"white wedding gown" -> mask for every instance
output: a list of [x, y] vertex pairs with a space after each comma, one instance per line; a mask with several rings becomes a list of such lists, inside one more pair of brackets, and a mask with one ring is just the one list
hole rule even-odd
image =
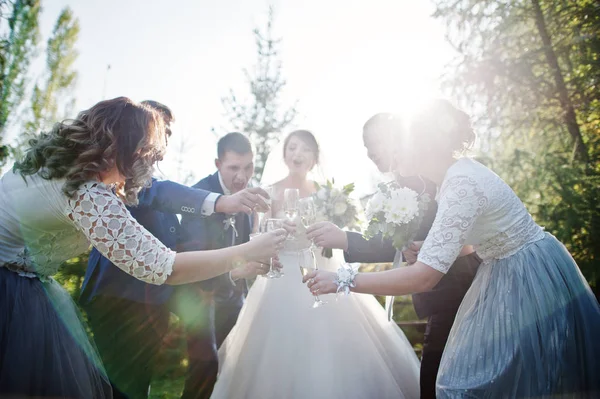
[[[384, 309], [372, 295], [354, 294], [347, 296], [324, 295], [320, 298], [327, 302], [323, 307], [312, 309], [313, 298], [302, 280], [299, 263], [298, 249], [305, 249], [310, 244], [300, 230], [295, 240], [286, 242], [285, 250], [279, 254], [285, 276], [278, 279], [258, 278], [250, 290], [236, 325], [219, 350], [220, 373], [211, 398], [286, 399], [295, 398], [300, 399], [419, 398], [419, 362], [409, 342], [396, 324], [388, 321]], [[336, 271], [340, 262], [334, 258], [328, 259], [315, 250], [319, 269]]]

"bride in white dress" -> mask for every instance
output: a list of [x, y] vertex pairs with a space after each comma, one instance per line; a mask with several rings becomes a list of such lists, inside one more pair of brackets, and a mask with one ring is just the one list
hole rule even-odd
[[[298, 253], [310, 247], [303, 226], [297, 223], [297, 230], [293, 240], [288, 240], [279, 256], [285, 276], [275, 279], [260, 278], [253, 284], [235, 327], [219, 350], [220, 373], [211, 398], [310, 398], [314, 399], [325, 398], [419, 398], [419, 362], [409, 342], [396, 324], [388, 321], [384, 309], [372, 295], [353, 295], [336, 300], [335, 295], [325, 295], [320, 298], [327, 304], [316, 309], [312, 308], [313, 298], [302, 283]], [[277, 218], [284, 218], [281, 208], [282, 192], [287, 188], [298, 188], [301, 197], [309, 196], [315, 192], [314, 182], [307, 178], [309, 171], [318, 163], [319, 149], [314, 137], [309, 131], [294, 131], [284, 140], [283, 156], [289, 175], [274, 185], [274, 201], [272, 210]], [[315, 253], [318, 269], [336, 271], [339, 266], [339, 260], [324, 258], [317, 249]], [[271, 155], [281, 157], [280, 152]]]

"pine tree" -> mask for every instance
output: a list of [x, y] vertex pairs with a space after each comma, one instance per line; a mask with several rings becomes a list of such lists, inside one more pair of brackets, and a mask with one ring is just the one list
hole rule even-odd
[[9, 124], [14, 121], [16, 115], [25, 98], [26, 90], [26, 83], [29, 76], [29, 67], [36, 52], [39, 36], [39, 28], [40, 0], [0, 0], [0, 166], [4, 163], [9, 155], [9, 148], [5, 140]]
[[[53, 123], [59, 119], [64, 119], [73, 107], [74, 99], [69, 96], [76, 82], [77, 72], [73, 70], [73, 65], [78, 55], [75, 46], [80, 29], [78, 21], [74, 16], [71, 10], [67, 7], [62, 11], [57, 20], [52, 35], [47, 42], [46, 59], [46, 69], [43, 85], [36, 84], [33, 90], [31, 108], [31, 116], [25, 125], [26, 131], [31, 134], [35, 134], [44, 128], [48, 128]], [[58, 111], [61, 104], [64, 108], [62, 112]]]
[[222, 100], [229, 121], [234, 129], [248, 134], [255, 148], [255, 180], [260, 181], [266, 160], [272, 146], [279, 142], [282, 132], [292, 124], [297, 114], [296, 105], [283, 109], [281, 102], [281, 95], [286, 83], [282, 75], [282, 63], [279, 57], [279, 47], [281, 40], [273, 37], [273, 27], [274, 15], [273, 8], [269, 7], [267, 26], [263, 30], [256, 28], [254, 34], [257, 52], [257, 61], [252, 72], [244, 68], [244, 73], [250, 88], [250, 99], [242, 102], [231, 89], [230, 95]]

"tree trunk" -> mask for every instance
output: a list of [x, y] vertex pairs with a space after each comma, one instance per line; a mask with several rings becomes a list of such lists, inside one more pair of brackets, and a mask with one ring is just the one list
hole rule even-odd
[[567, 88], [554, 51], [551, 39], [546, 28], [544, 17], [539, 0], [531, 0], [535, 15], [535, 21], [544, 46], [544, 53], [548, 63], [553, 73], [556, 86], [559, 95], [559, 99], [563, 113], [563, 117], [569, 132], [575, 144], [574, 152], [579, 160], [587, 162], [588, 158], [587, 150], [582, 138], [581, 132], [576, 118], [576, 114], [568, 93]]

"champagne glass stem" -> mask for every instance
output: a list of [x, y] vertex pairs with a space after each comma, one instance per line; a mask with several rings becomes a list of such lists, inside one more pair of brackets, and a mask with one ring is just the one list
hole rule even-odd
[[[326, 303], [322, 301], [321, 300], [318, 295], [314, 295], [314, 299], [313, 308], [317, 308], [322, 306]], [[314, 270], [318, 270], [317, 264], [316, 262], [316, 258], [313, 250], [311, 248], [311, 256], [313, 264]]]

